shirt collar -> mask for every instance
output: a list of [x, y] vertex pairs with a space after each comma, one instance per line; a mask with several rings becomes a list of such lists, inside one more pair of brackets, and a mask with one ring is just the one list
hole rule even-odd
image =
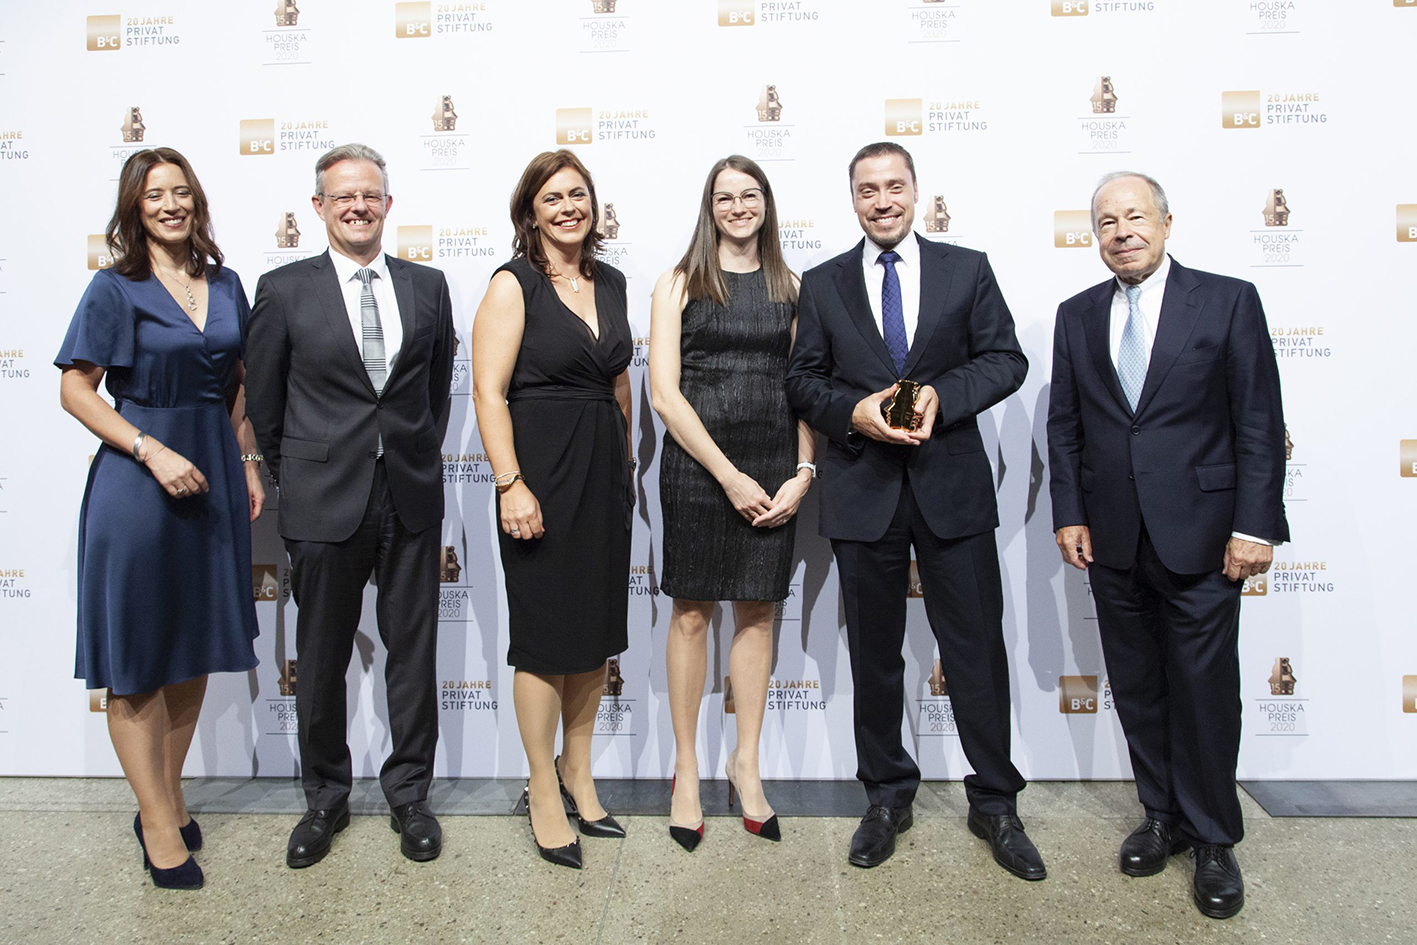
[[[920, 251], [918, 240], [915, 234], [912, 230], [899, 244], [891, 248], [901, 257], [901, 261], [907, 266], [918, 269], [919, 265]], [[880, 254], [889, 251], [866, 236], [863, 258], [869, 268], [878, 265], [877, 261]]]
[[[1171, 265], [1171, 257], [1167, 254], [1159, 268], [1139, 284], [1141, 290], [1141, 297], [1148, 297], [1156, 292], [1163, 291], [1165, 286]], [[1125, 297], [1128, 285], [1116, 278], [1115, 282], [1116, 288], [1114, 294]]]
[[361, 268], [369, 268], [381, 279], [387, 282], [389, 278], [387, 263], [387, 257], [382, 252], [365, 267], [356, 261], [330, 248], [329, 253], [340, 283], [345, 283], [355, 279], [357, 273]]

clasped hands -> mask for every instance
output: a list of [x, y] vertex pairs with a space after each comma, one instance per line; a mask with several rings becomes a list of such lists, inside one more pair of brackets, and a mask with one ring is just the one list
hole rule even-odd
[[[1227, 543], [1223, 564], [1223, 573], [1230, 581], [1241, 581], [1268, 571], [1273, 560], [1273, 546], [1232, 536]], [[1093, 560], [1089, 526], [1073, 525], [1057, 529], [1056, 542], [1066, 563], [1084, 571]]]
[[755, 527], [774, 528], [786, 523], [795, 514], [810, 485], [812, 472], [804, 469], [781, 485], [774, 496], [769, 497], [764, 489], [750, 476], [735, 468], [721, 483], [725, 493], [736, 510]]
[[931, 437], [939, 407], [939, 396], [931, 385], [920, 385], [915, 406], [916, 428], [911, 430], [893, 428], [886, 423], [882, 414], [882, 405], [892, 397], [898, 388], [899, 384], [893, 384], [886, 389], [869, 395], [858, 402], [853, 411], [851, 423], [851, 430], [881, 442], [912, 446], [918, 446]]

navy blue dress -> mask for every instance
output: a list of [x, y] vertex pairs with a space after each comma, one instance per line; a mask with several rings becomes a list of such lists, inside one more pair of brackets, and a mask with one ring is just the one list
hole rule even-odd
[[106, 368], [105, 385], [121, 416], [191, 461], [207, 478], [210, 492], [174, 499], [129, 452], [101, 445], [91, 464], [79, 522], [76, 677], [86, 679], [89, 689], [108, 688], [120, 695], [148, 692], [213, 672], [247, 671], [258, 664], [252, 643], [258, 632], [252, 589], [248, 490], [225, 399], [236, 363], [243, 355], [249, 309], [238, 275], [224, 268], [208, 273], [209, 301], [206, 331], [200, 331], [154, 276], [136, 282], [106, 269], [97, 272], [81, 300], [55, 364], [62, 368], [81, 360]]

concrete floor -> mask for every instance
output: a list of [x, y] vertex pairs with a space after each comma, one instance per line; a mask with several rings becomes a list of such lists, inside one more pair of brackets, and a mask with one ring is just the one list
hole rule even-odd
[[205, 889], [195, 893], [158, 890], [147, 880], [131, 830], [133, 803], [122, 780], [8, 779], [0, 782], [0, 887], [0, 943], [205, 943], [590, 942], [859, 943], [863, 942], [998, 943], [1370, 943], [1409, 940], [1417, 910], [1417, 820], [1273, 818], [1242, 792], [1248, 836], [1237, 852], [1246, 877], [1248, 905], [1236, 919], [1215, 922], [1199, 915], [1189, 900], [1190, 861], [1182, 854], [1156, 878], [1130, 879], [1115, 869], [1116, 847], [1141, 816], [1128, 782], [1032, 783], [1021, 799], [1021, 812], [1050, 869], [1047, 881], [1027, 884], [1001, 871], [964, 825], [967, 805], [959, 783], [927, 783], [917, 801], [915, 823], [888, 864], [869, 871], [844, 862], [855, 817], [784, 817], [782, 844], [754, 839], [732, 818], [709, 817], [705, 841], [692, 856], [669, 840], [665, 816], [626, 815], [627, 840], [583, 840], [586, 867], [581, 873], [551, 866], [536, 856], [524, 816], [443, 816], [444, 855], [425, 865], [404, 860], [386, 816], [356, 816], [323, 862], [300, 872], [284, 867], [285, 842], [293, 816], [203, 813]]

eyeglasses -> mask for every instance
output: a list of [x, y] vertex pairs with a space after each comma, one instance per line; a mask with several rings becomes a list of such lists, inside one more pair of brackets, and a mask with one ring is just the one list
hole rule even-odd
[[758, 189], [749, 189], [735, 195], [724, 192], [713, 193], [712, 197], [713, 205], [716, 210], [727, 211], [740, 201], [745, 209], [754, 209], [761, 205], [763, 198], [763, 191]]
[[348, 208], [358, 199], [362, 199], [367, 205], [377, 205], [382, 207], [386, 198], [384, 194], [376, 192], [370, 193], [361, 193], [357, 192], [346, 194], [321, 194], [322, 199], [329, 201], [342, 210]]

